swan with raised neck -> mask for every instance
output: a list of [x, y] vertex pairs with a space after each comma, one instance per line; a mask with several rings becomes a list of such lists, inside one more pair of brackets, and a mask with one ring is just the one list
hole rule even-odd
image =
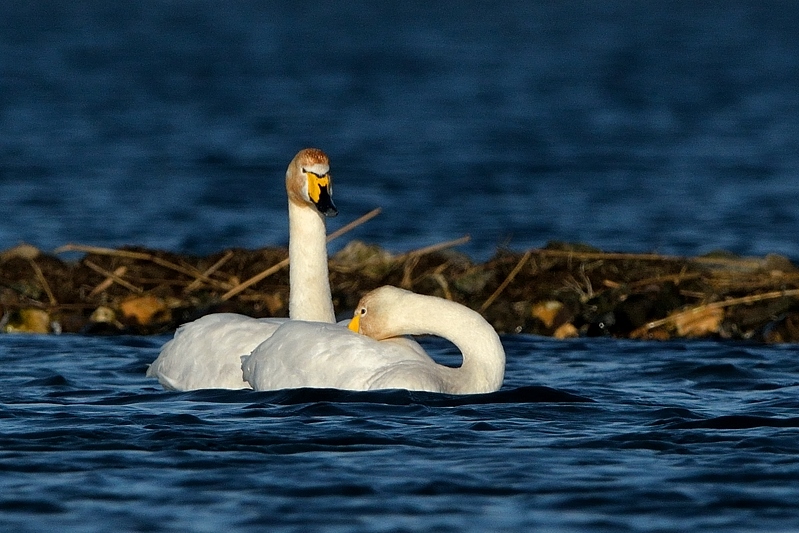
[[[332, 199], [332, 179], [329, 173], [329, 158], [320, 149], [310, 148], [299, 151], [287, 167], [285, 183], [288, 199], [290, 276], [289, 319], [308, 320], [333, 323], [335, 319], [328, 276], [325, 217], [337, 215], [337, 211]], [[179, 327], [173, 338], [164, 345], [158, 357], [148, 368], [146, 375], [157, 378], [165, 388], [175, 390], [190, 390], [208, 388], [240, 389], [251, 387], [242, 377], [241, 358], [271, 336], [286, 319], [275, 318], [257, 319], [233, 313], [217, 313], [208, 315]]]
[[286, 173], [286, 187], [288, 196], [290, 277], [289, 314], [290, 319], [334, 323], [335, 317], [329, 281], [325, 217], [336, 216], [337, 210], [332, 201], [332, 179], [329, 173], [329, 160], [326, 154], [320, 150], [311, 148], [300, 151], [291, 162]]

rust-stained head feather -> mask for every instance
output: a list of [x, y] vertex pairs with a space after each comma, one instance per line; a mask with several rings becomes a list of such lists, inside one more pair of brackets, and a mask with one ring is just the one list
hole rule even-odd
[[322, 150], [315, 148], [306, 148], [297, 153], [294, 159], [302, 165], [324, 164], [329, 165], [329, 158]]

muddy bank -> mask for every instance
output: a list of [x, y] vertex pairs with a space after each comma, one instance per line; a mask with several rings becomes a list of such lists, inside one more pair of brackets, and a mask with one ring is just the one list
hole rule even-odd
[[[453, 248], [457, 241], [397, 255], [354, 240], [329, 260], [330, 278], [335, 307], [341, 319], [349, 315], [363, 293], [386, 283], [455, 300], [481, 312], [502, 333], [531, 333], [558, 337], [589, 336], [666, 339], [674, 337], [745, 339], [767, 342], [799, 342], [799, 269], [784, 257], [742, 258], [722, 253], [692, 258], [604, 252], [581, 244], [554, 243], [522, 253], [503, 251], [485, 263], [476, 263]], [[155, 334], [169, 331], [206, 313], [229, 311], [258, 317], [287, 316], [288, 292], [287, 249], [273, 248], [254, 250], [232, 249], [201, 257], [133, 247], [110, 249], [68, 245], [49, 254], [25, 244], [0, 253], [0, 304], [3, 332], [63, 332], [90, 334]], [[65, 261], [60, 257], [67, 251], [83, 253], [79, 260]]]

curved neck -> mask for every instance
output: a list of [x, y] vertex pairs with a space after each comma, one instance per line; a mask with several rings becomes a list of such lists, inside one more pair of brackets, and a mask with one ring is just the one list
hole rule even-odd
[[325, 223], [322, 215], [309, 206], [301, 206], [289, 200], [289, 235], [290, 278], [289, 315], [290, 319], [334, 323], [335, 318], [329, 281]]
[[[498, 335], [491, 325], [478, 313], [462, 305], [447, 300], [414, 294], [414, 299], [420, 304], [418, 309], [405, 309], [411, 312], [406, 315], [414, 324], [406, 324], [406, 334], [431, 334], [442, 337], [452, 342], [462, 352], [463, 362], [460, 368], [451, 368], [440, 365], [441, 375], [446, 384], [447, 393], [468, 393], [491, 392], [498, 390], [501, 386], [504, 378], [505, 362], [505, 353]], [[419, 321], [425, 317], [430, 320]]]

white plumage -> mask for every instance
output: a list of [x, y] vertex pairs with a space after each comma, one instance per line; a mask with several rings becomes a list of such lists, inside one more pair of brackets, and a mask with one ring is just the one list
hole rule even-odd
[[[332, 200], [332, 182], [329, 172], [329, 158], [319, 149], [306, 149], [299, 152], [289, 165], [286, 174], [286, 187], [289, 203], [289, 225], [290, 287], [289, 314], [291, 319], [316, 321], [333, 323], [335, 319], [328, 277], [325, 216], [334, 216], [337, 212]], [[206, 316], [180, 327], [176, 332], [174, 338], [165, 344], [156, 360], [151, 364], [146, 373], [150, 377], [156, 377], [165, 388], [175, 390], [190, 390], [206, 388], [251, 388], [242, 377], [240, 356], [250, 353], [259, 344], [271, 336], [286, 319], [256, 319], [232, 313], [221, 313]]]
[[[282, 324], [271, 337], [257, 346], [249, 356], [242, 357], [243, 376], [257, 391], [305, 387], [346, 389], [351, 390], [402, 389], [461, 394], [490, 392], [500, 389], [504, 377], [505, 353], [498, 336], [492, 327], [476, 312], [462, 305], [436, 297], [421, 295], [386, 285], [369, 293], [361, 301], [349, 328], [363, 332], [363, 336], [333, 324], [293, 321]], [[451, 368], [436, 363], [415, 343], [396, 336], [433, 333], [452, 341], [462, 351], [463, 363], [460, 368]]]

